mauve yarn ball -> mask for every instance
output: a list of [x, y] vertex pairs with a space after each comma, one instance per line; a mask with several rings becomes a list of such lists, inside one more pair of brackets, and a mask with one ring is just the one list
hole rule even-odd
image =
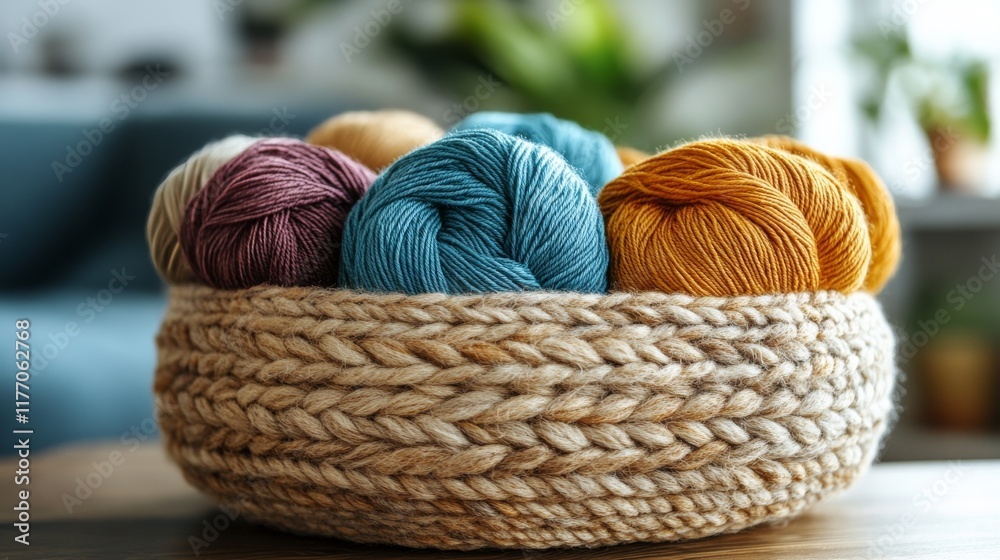
[[205, 186], [188, 202], [180, 235], [186, 259], [195, 275], [206, 284], [223, 289], [238, 289], [263, 284], [287, 286], [336, 286], [343, 224], [350, 209], [364, 194], [376, 177], [371, 170], [339, 152], [292, 139], [274, 138], [259, 141], [218, 169]]
[[367, 194], [351, 212], [345, 227], [341, 282], [344, 287], [380, 292], [401, 292], [411, 294], [437, 292], [454, 294], [546, 290], [603, 293], [607, 285], [608, 254], [602, 217], [585, 181], [553, 149], [493, 130], [477, 129], [453, 133], [403, 156], [380, 175]]

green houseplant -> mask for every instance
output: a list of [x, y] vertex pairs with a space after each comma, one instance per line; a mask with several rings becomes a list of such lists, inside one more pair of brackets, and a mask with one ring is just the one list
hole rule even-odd
[[986, 150], [991, 131], [988, 101], [989, 72], [986, 64], [978, 59], [957, 56], [942, 61], [915, 56], [904, 30], [892, 33], [863, 35], [854, 41], [854, 51], [872, 69], [873, 79], [862, 93], [860, 103], [863, 112], [873, 124], [878, 122], [885, 104], [890, 82], [896, 81], [904, 95], [915, 120], [923, 132], [932, 153], [939, 182], [943, 187], [961, 191], [974, 192], [981, 189], [986, 160]]

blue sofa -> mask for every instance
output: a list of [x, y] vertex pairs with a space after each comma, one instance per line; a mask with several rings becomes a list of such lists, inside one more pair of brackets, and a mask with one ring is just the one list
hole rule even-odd
[[156, 114], [135, 114], [122, 121], [78, 162], [70, 154], [97, 122], [39, 122], [10, 118], [0, 121], [0, 167], [5, 171], [0, 196], [0, 332], [7, 332], [12, 359], [15, 320], [30, 319], [32, 363], [28, 425], [17, 425], [13, 409], [4, 414], [9, 428], [33, 428], [32, 450], [78, 440], [120, 439], [137, 429], [148, 432], [154, 412], [151, 387], [155, 363], [154, 337], [165, 306], [165, 289], [150, 261], [145, 241], [145, 220], [154, 190], [169, 170], [206, 142], [233, 133], [254, 134], [283, 127], [279, 134], [301, 136], [335, 109], [288, 107], [294, 118], [283, 124], [270, 109], [247, 114], [191, 111], [161, 111]]

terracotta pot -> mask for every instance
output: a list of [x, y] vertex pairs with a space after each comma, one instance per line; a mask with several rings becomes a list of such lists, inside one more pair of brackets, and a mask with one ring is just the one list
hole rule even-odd
[[936, 127], [928, 130], [927, 135], [934, 157], [935, 168], [941, 185], [944, 189], [965, 194], [982, 194], [985, 188], [985, 180], [988, 163], [988, 150], [986, 144], [957, 133], [949, 127]]
[[926, 409], [930, 420], [935, 427], [975, 431], [987, 429], [991, 420], [994, 378], [997, 363], [990, 340], [971, 334], [943, 334], [937, 337], [921, 351], [919, 369], [925, 388]]

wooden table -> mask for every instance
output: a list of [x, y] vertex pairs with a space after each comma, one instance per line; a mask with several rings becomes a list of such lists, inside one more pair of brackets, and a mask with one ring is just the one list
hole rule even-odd
[[[628, 545], [594, 550], [524, 551], [490, 551], [454, 553], [359, 545], [328, 539], [297, 537], [250, 525], [238, 518], [222, 531], [205, 531], [206, 524], [223, 514], [185, 483], [176, 468], [167, 461], [158, 442], [151, 440], [136, 445], [109, 444], [67, 448], [31, 456], [31, 508], [30, 547], [13, 543], [16, 462], [10, 458], [0, 461], [5, 486], [0, 512], [5, 528], [0, 558], [123, 558], [152, 559], [196, 557], [192, 545], [202, 543], [198, 558], [266, 559], [271, 558], [394, 559], [502, 559], [513, 558], [611, 560], [687, 558], [698, 559], [736, 559], [985, 558], [1000, 559], [1000, 461], [900, 463], [877, 465], [851, 491], [818, 506], [785, 526], [763, 526], [739, 533], [682, 543]], [[86, 498], [75, 497], [78, 484], [88, 484], [96, 487]], [[110, 472], [104, 463], [119, 462]], [[82, 486], [78, 496], [87, 496]]]

